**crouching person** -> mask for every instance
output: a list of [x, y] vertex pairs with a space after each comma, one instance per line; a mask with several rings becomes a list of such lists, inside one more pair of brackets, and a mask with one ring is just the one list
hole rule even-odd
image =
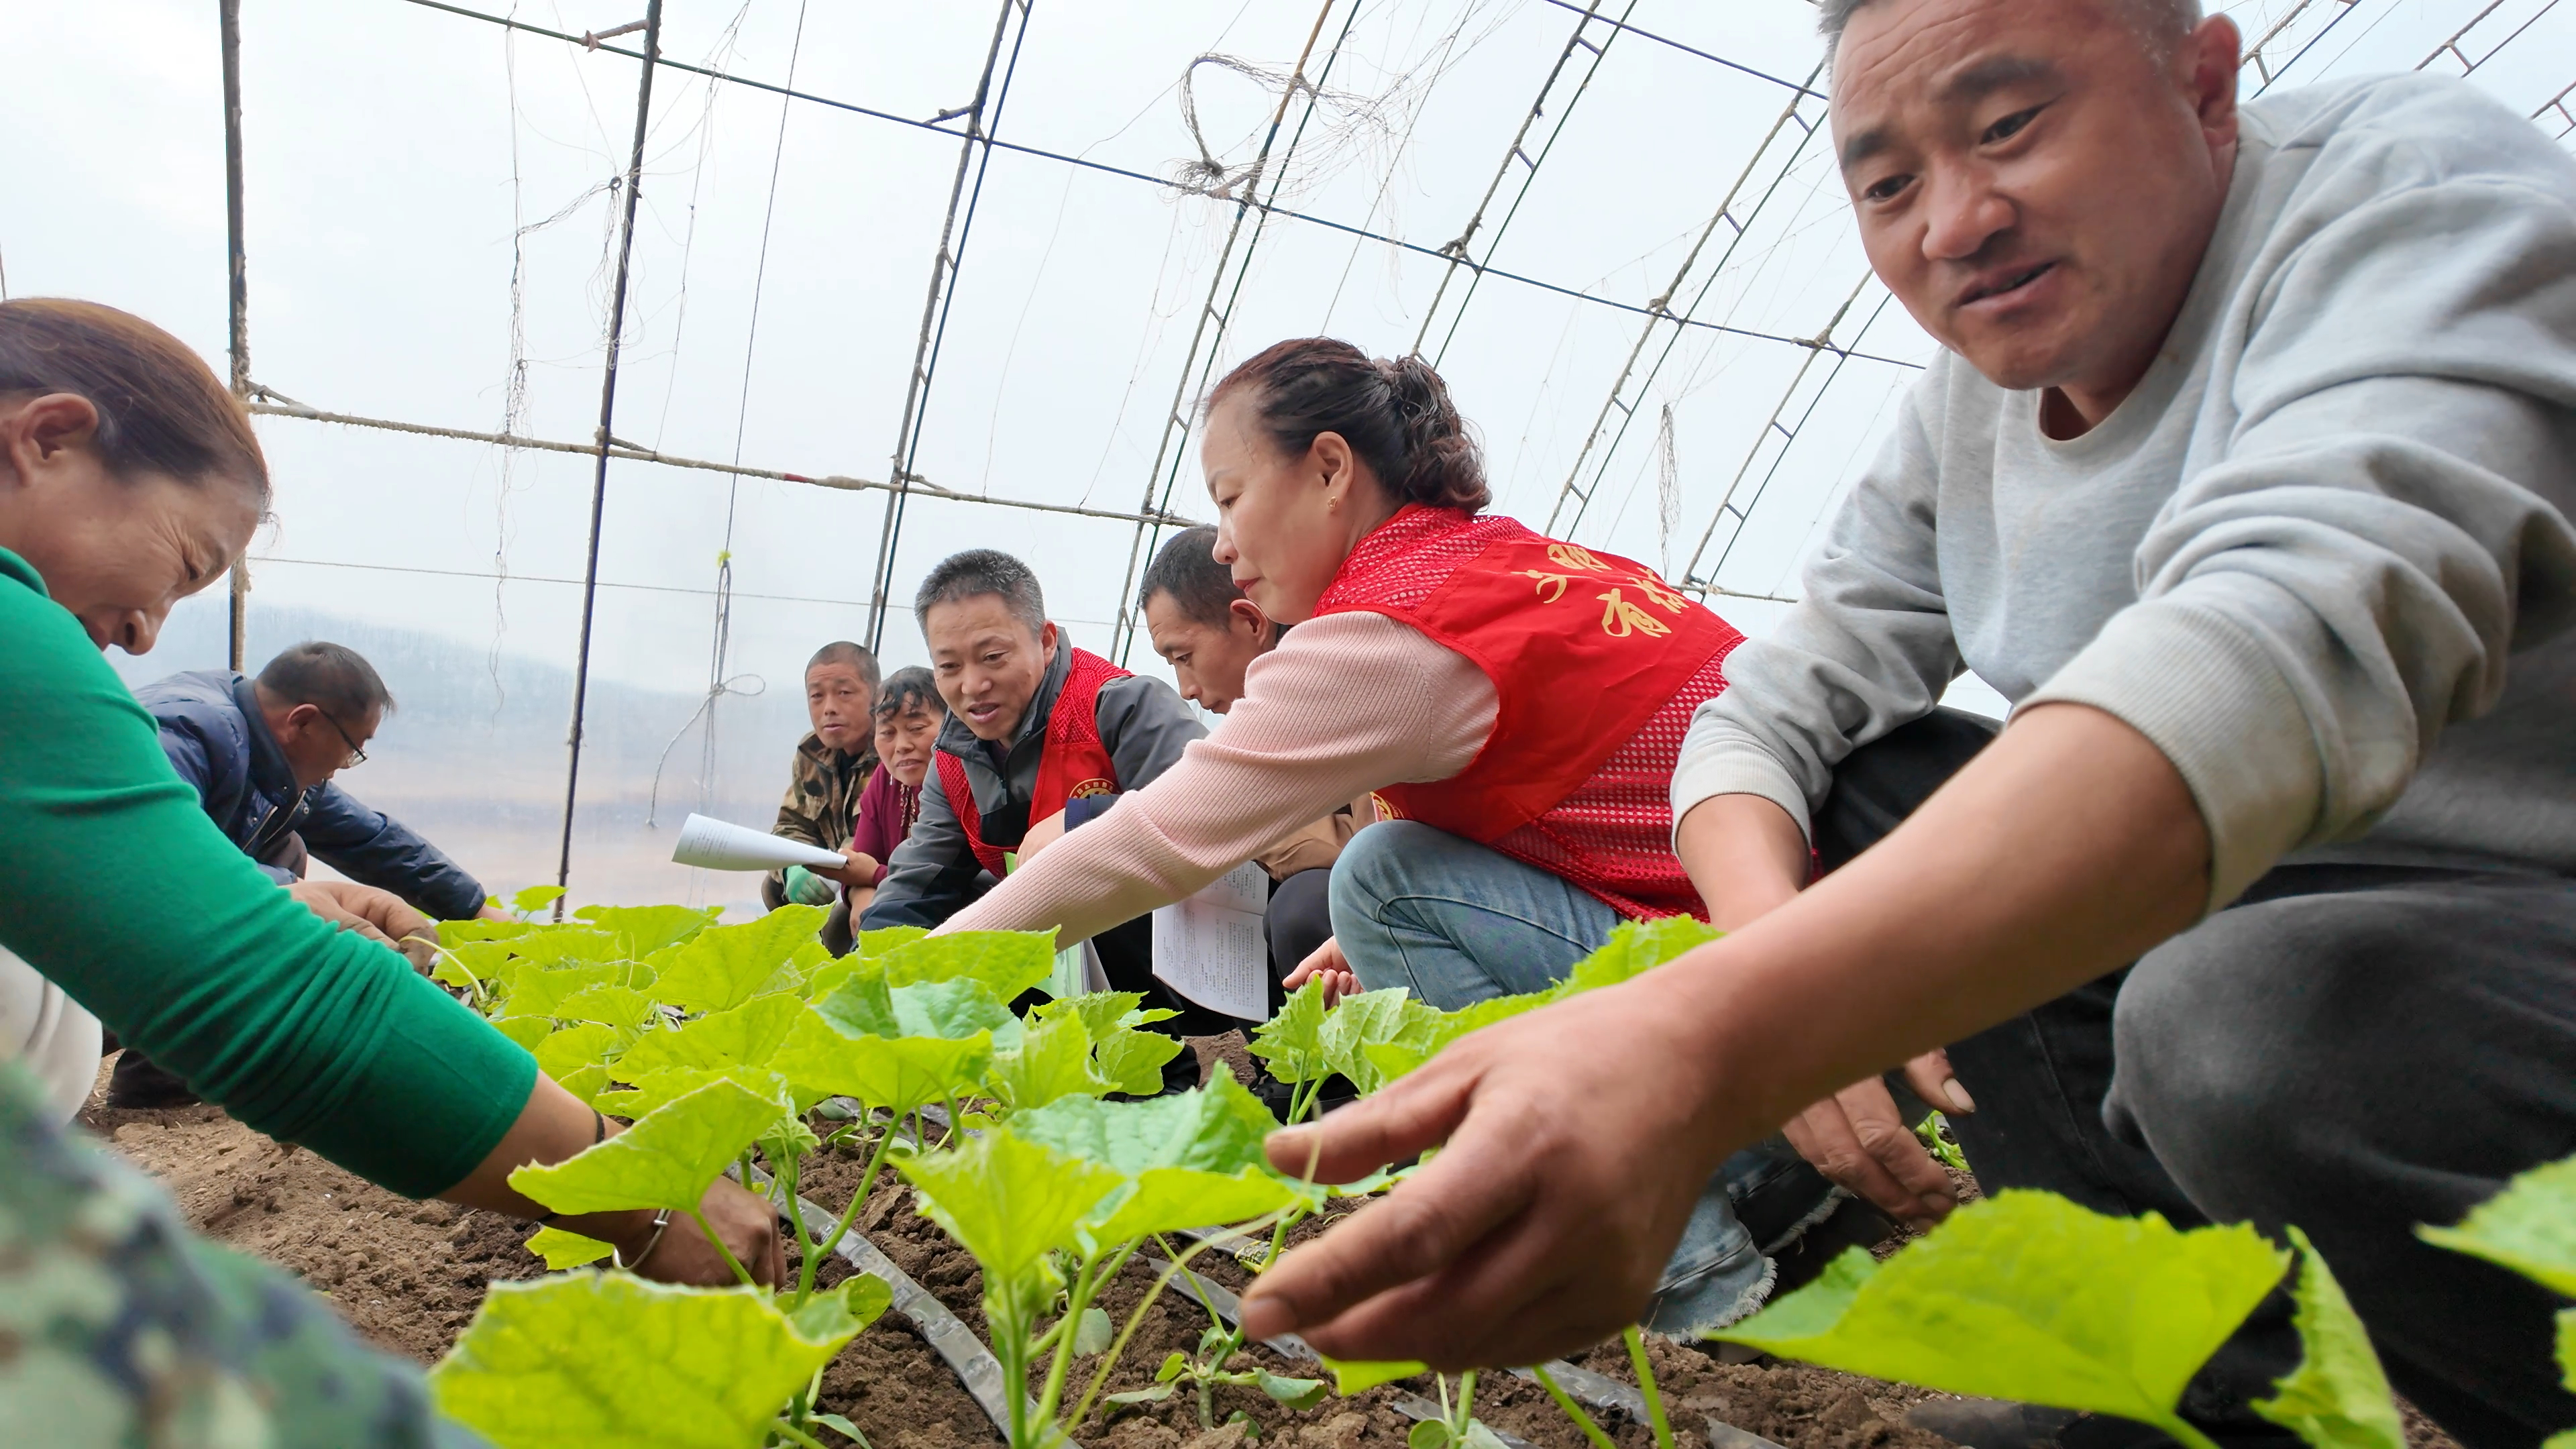
[[[1077, 938], [1166, 903], [1354, 798], [1375, 790], [1395, 814], [1355, 834], [1330, 873], [1335, 939], [1291, 981], [1323, 977], [1331, 990], [1403, 986], [1444, 1010], [1551, 985], [1629, 919], [1706, 913], [1669, 846], [1671, 772], [1692, 708], [1719, 692], [1736, 631], [1638, 565], [1538, 536], [1511, 519], [1480, 515], [1489, 500], [1477, 451], [1437, 374], [1418, 359], [1377, 362], [1344, 342], [1284, 341], [1242, 364], [1212, 392], [1201, 454], [1221, 524], [1213, 552], [1264, 615], [1295, 626], [1245, 671], [1245, 691], [1216, 731], [1169, 772], [954, 919], [959, 928], [1058, 926]], [[1649, 1323], [1672, 1333], [1728, 1323], [1759, 1307], [1774, 1280], [1768, 1250], [1787, 1247], [1832, 1201], [1827, 1182], [1775, 1142], [1739, 1153], [1705, 1178], [1689, 1228], [1664, 1269]]]
[[[1132, 674], [1074, 646], [1046, 616], [1039, 580], [1022, 561], [990, 549], [955, 554], [932, 569], [919, 588], [915, 607], [949, 719], [937, 736], [935, 765], [922, 788], [917, 818], [861, 918], [863, 928], [947, 924], [1007, 869], [1036, 826], [1042, 840], [1081, 820], [1092, 806], [1159, 779], [1204, 732], [1168, 685]], [[1150, 921], [1131, 920], [1090, 935], [1112, 989], [1144, 993], [1148, 1004], [1181, 1012], [1165, 1029], [1179, 1036], [1219, 1034], [1238, 1023], [1167, 994], [1152, 977]], [[1188, 1087], [1198, 1082], [1196, 1059], [1185, 1050], [1166, 1067], [1167, 1086]]]
[[[839, 641], [825, 645], [809, 660], [804, 679], [811, 731], [799, 742], [791, 768], [791, 778], [771, 834], [836, 853], [849, 853], [857, 806], [878, 766], [872, 743], [879, 666], [872, 652], [854, 643]], [[764, 905], [773, 910], [786, 903], [840, 906], [848, 891], [872, 886], [882, 861], [881, 857], [853, 858], [839, 871], [793, 866], [769, 873], [761, 884]], [[846, 933], [847, 910], [835, 910], [835, 920]]]

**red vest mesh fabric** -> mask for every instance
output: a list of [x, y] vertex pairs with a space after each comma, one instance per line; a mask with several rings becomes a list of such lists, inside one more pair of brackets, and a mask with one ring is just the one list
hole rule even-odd
[[[1132, 673], [1086, 651], [1074, 648], [1070, 672], [1051, 713], [1027, 822], [1033, 825], [1060, 812], [1071, 799], [1118, 792], [1119, 787], [1113, 761], [1099, 736], [1096, 713], [1097, 694], [1104, 683]], [[946, 796], [977, 861], [997, 878], [1005, 874], [1005, 848], [984, 840], [979, 811], [963, 761], [943, 749], [936, 754], [936, 763]]]
[[1691, 715], [1699, 704], [1724, 689], [1723, 659], [1743, 637], [1706, 608], [1677, 594], [1641, 564], [1539, 536], [1514, 520], [1410, 506], [1362, 541], [1318, 602], [1317, 615], [1358, 610], [1387, 614], [1475, 661], [1495, 686], [1499, 705], [1495, 730], [1475, 762], [1449, 781], [1386, 787], [1378, 795], [1392, 813], [1465, 836], [1567, 880], [1631, 918], [1707, 913], [1671, 850], [1670, 781]]

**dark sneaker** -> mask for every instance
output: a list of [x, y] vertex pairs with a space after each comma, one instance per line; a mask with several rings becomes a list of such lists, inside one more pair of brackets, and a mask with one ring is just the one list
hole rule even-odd
[[105, 1106], [117, 1109], [162, 1109], [198, 1105], [202, 1100], [181, 1078], [152, 1062], [136, 1049], [126, 1047], [117, 1059], [105, 1098]]

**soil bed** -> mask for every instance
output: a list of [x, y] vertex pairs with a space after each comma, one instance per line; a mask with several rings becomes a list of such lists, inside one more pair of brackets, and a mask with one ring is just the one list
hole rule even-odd
[[[287, 1268], [327, 1297], [370, 1343], [425, 1365], [437, 1360], [472, 1318], [490, 1280], [536, 1278], [543, 1266], [521, 1246], [533, 1228], [506, 1217], [393, 1196], [304, 1151], [267, 1140], [212, 1107], [133, 1111], [106, 1109], [94, 1100], [79, 1121], [165, 1184], [199, 1233]], [[1951, 1449], [1946, 1440], [1901, 1424], [1904, 1408], [1936, 1394], [1855, 1376], [1777, 1363], [1724, 1364], [1694, 1349], [1653, 1340], [1652, 1360], [1681, 1449], [1708, 1449], [1700, 1424], [1709, 1415], [1790, 1449]], [[954, 1373], [901, 1315], [889, 1314], [855, 1340], [826, 1371], [823, 1408], [850, 1417], [879, 1449], [985, 1449], [1002, 1441]], [[1214, 1401], [1218, 1423], [1239, 1409], [1259, 1423], [1265, 1449], [1401, 1449], [1413, 1421], [1392, 1407], [1403, 1396], [1438, 1397], [1427, 1377], [1294, 1413], [1249, 1389], [1220, 1389]], [[972, 1259], [911, 1208], [909, 1191], [887, 1179], [874, 1193], [856, 1226], [982, 1338], [981, 1278]], [[1076, 1426], [1088, 1449], [1234, 1449], [1247, 1438], [1239, 1428], [1204, 1431], [1186, 1389], [1165, 1403]], [[1490, 1425], [1545, 1449], [1590, 1449], [1536, 1385], [1500, 1373], [1480, 1376], [1475, 1412]], [[1193, 1353], [1208, 1316], [1176, 1283], [1129, 1342], [1107, 1392], [1145, 1387], [1169, 1352]], [[839, 1152], [811, 1161], [803, 1196], [837, 1212], [855, 1186], [864, 1158]], [[1153, 1278], [1139, 1262], [1108, 1287], [1100, 1302], [1121, 1328]], [[1234, 1365], [1314, 1378], [1319, 1367], [1254, 1344]], [[1249, 1278], [1230, 1254], [1212, 1247], [1191, 1261], [1210, 1280], [1240, 1291]], [[1635, 1382], [1623, 1350], [1614, 1342], [1573, 1362], [1627, 1385]], [[1595, 1411], [1622, 1449], [1648, 1449], [1647, 1426]], [[2458, 1449], [2407, 1405], [2410, 1449]], [[1239, 1042], [1201, 1042], [1202, 1059], [1244, 1065]], [[828, 1286], [852, 1271], [835, 1257], [817, 1271]], [[1076, 1393], [1097, 1360], [1077, 1362]], [[1292, 1238], [1302, 1241], [1323, 1226], [1307, 1223]]]

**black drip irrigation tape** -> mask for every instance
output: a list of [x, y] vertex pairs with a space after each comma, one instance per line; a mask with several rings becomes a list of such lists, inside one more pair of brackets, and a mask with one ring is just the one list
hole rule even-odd
[[[833, 1251], [855, 1270], [881, 1279], [892, 1292], [891, 1309], [909, 1319], [952, 1371], [1006, 1439], [1010, 1429], [1010, 1409], [1002, 1363], [965, 1324], [854, 1227], [843, 1234]], [[839, 1219], [801, 1196], [796, 1204], [807, 1234], [827, 1235]], [[766, 1195], [772, 1186], [768, 1175], [754, 1170], [751, 1186]]]

